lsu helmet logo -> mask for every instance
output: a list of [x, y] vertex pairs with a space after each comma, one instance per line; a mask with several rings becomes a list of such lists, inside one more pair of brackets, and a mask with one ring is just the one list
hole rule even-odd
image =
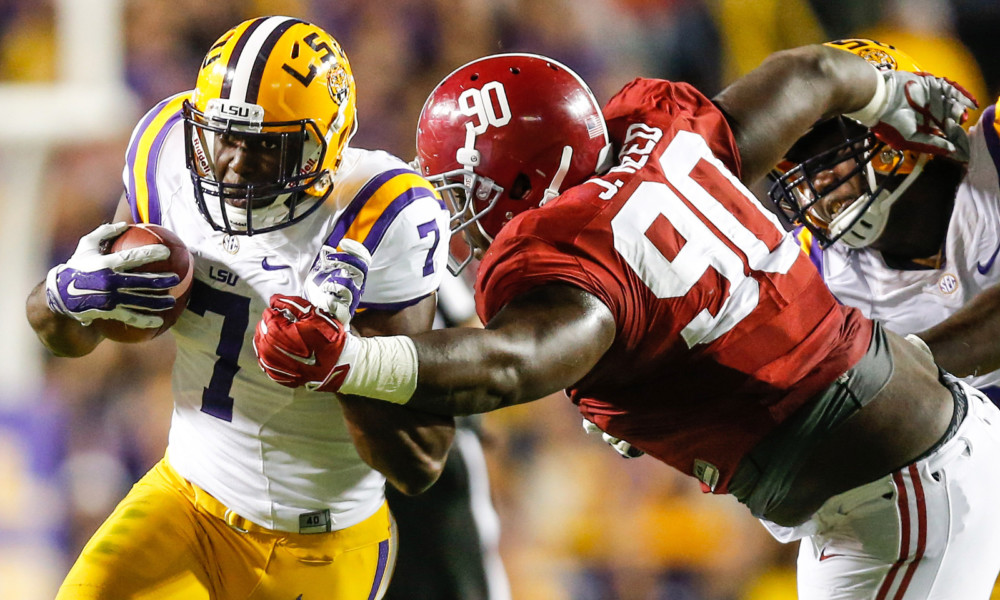
[[895, 58], [891, 56], [888, 52], [880, 48], [863, 48], [858, 51], [858, 55], [865, 59], [880, 71], [893, 70], [897, 70], [897, 66]]
[[861, 57], [881, 71], [899, 70], [913, 72], [918, 72], [922, 70], [914, 63], [910, 57], [898, 50], [893, 45], [863, 38], [850, 38], [824, 43], [824, 45], [838, 48], [855, 54]]
[[347, 100], [350, 93], [350, 82], [351, 76], [342, 65], [336, 64], [329, 72], [327, 83], [328, 89], [331, 97], [338, 106], [342, 106]]

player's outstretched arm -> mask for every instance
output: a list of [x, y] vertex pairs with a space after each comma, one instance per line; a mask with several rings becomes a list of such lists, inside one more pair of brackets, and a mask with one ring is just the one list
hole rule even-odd
[[611, 311], [594, 296], [578, 288], [566, 285], [550, 284], [530, 290], [511, 301], [482, 329], [456, 329], [430, 332], [413, 338], [418, 358], [417, 386], [407, 405], [433, 412], [458, 415], [481, 413], [507, 406], [533, 401], [571, 386], [582, 379], [602, 357], [615, 339], [616, 327]]
[[617, 330], [611, 311], [593, 295], [568, 285], [550, 284], [531, 289], [508, 303], [484, 329], [446, 329], [408, 336], [356, 338], [330, 316], [314, 312], [304, 318], [288, 319], [280, 304], [265, 311], [253, 341], [259, 363], [270, 378], [289, 387], [300, 386], [373, 398], [442, 415], [462, 415], [480, 413], [511, 405], [532, 401], [568, 387], [584, 377], [613, 343]]
[[766, 175], [782, 158], [787, 150], [818, 120], [862, 108], [875, 94], [877, 87], [877, 74], [864, 59], [845, 51], [820, 45], [811, 45], [778, 52], [771, 55], [757, 68], [734, 82], [715, 97], [714, 101], [726, 114], [736, 139], [742, 161], [742, 180], [751, 184]]
[[1000, 285], [995, 285], [982, 291], [959, 310], [937, 325], [917, 334], [928, 345], [936, 361], [942, 368], [959, 377], [980, 375], [1000, 369]]
[[859, 56], [829, 46], [811, 45], [778, 52], [770, 56], [757, 68], [727, 87], [714, 100], [727, 116], [738, 145], [742, 162], [742, 181], [752, 183], [766, 175], [792, 145], [818, 120], [844, 114], [872, 127], [876, 134], [890, 137], [894, 146], [921, 152], [952, 155], [957, 160], [967, 160], [968, 140], [960, 124], [976, 101], [958, 85], [930, 74], [899, 71], [880, 72]]

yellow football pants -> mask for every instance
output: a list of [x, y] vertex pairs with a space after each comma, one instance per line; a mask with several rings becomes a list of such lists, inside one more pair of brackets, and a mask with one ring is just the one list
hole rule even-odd
[[372, 600], [381, 598], [391, 576], [396, 554], [396, 527], [386, 504], [366, 520], [348, 529], [316, 534], [285, 533], [266, 529], [227, 512], [226, 506], [181, 477], [163, 459], [138, 482], [89, 541], [62, 584], [56, 600], [97, 599], [274, 600]]

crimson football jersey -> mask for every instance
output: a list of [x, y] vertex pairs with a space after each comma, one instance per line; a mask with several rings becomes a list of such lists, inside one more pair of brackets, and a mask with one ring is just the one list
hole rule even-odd
[[530, 288], [549, 283], [571, 284], [595, 295], [611, 310], [618, 329], [612, 347], [586, 376], [568, 391], [583, 415], [606, 432], [699, 479], [716, 493], [724, 493], [740, 459], [782, 421], [860, 360], [868, 348], [872, 324], [857, 311], [838, 304], [794, 239], [739, 181], [740, 161], [734, 137], [722, 112], [708, 99], [688, 84], [636, 78], [603, 109], [619, 159], [609, 173], [576, 186], [540, 208], [522, 213], [502, 229], [481, 262], [476, 293], [480, 316], [486, 323], [509, 301]]

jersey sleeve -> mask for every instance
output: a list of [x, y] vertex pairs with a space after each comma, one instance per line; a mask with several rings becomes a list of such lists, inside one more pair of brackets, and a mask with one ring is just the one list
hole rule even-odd
[[372, 178], [356, 196], [326, 242], [335, 248], [344, 237], [362, 242], [373, 256], [360, 307], [381, 310], [399, 310], [420, 301], [438, 288], [446, 268], [450, 236], [448, 211], [431, 184], [410, 169], [398, 168], [383, 172]]
[[995, 103], [984, 110], [975, 128], [981, 130], [986, 142], [988, 153], [992, 163], [993, 169], [1000, 175], [1000, 122], [998, 122], [996, 111], [999, 104]]
[[144, 115], [133, 131], [126, 152], [126, 163], [122, 173], [126, 197], [134, 221], [138, 223], [162, 224], [163, 204], [166, 200], [160, 196], [157, 178], [162, 176], [164, 150], [171, 138], [172, 133], [183, 118], [183, 101], [189, 97], [189, 93], [182, 93], [163, 100]]
[[713, 155], [723, 162], [733, 174], [740, 178], [742, 166], [733, 132], [722, 111], [708, 98], [690, 84], [657, 79], [638, 78], [629, 83], [608, 102], [603, 111], [612, 140], [623, 140], [627, 138], [628, 128], [637, 122], [667, 130], [676, 129], [692, 131], [704, 138], [709, 145]]
[[819, 242], [808, 229], [802, 226], [798, 226], [793, 230], [793, 234], [800, 248], [809, 258], [811, 262], [822, 277], [824, 274], [823, 264], [824, 260], [824, 252]]
[[414, 201], [390, 224], [385, 237], [375, 249], [363, 298], [359, 307], [382, 309], [396, 309], [417, 302], [438, 289], [446, 269], [448, 248], [450, 236], [447, 211], [434, 198], [424, 197]]
[[[509, 223], [489, 248], [480, 265], [477, 283], [477, 308], [481, 321], [486, 323], [502, 308], [517, 296], [543, 284], [560, 283], [577, 287], [595, 296], [610, 309], [618, 323], [627, 304], [626, 278], [617, 270], [618, 258], [608, 255], [614, 250], [611, 240], [595, 239], [595, 233], [584, 229], [570, 236], [560, 235], [575, 230], [574, 223], [565, 221], [577, 215], [562, 214], [568, 211], [547, 210], [544, 218], [536, 218], [530, 222], [522, 220]], [[538, 228], [548, 229], [549, 233], [542, 235]]]

